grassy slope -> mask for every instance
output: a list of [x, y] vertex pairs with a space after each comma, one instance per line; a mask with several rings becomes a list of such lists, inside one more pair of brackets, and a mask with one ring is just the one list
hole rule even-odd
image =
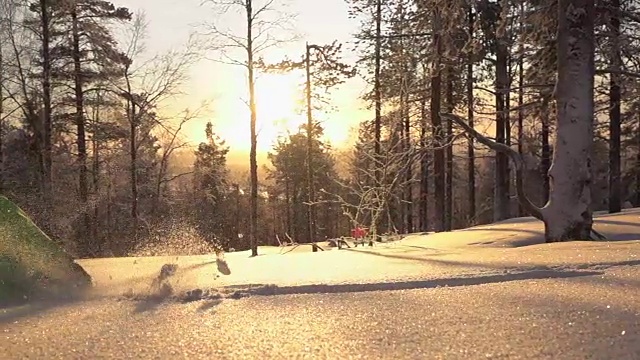
[[82, 285], [90, 283], [91, 279], [81, 267], [77, 265], [69, 255], [36, 226], [22, 210], [5, 197], [0, 196], [0, 304], [21, 300], [44, 294], [63, 293], [69, 290], [68, 285]]

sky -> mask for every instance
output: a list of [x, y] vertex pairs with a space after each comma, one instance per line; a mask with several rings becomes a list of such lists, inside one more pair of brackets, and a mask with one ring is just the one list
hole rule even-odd
[[[220, 63], [215, 60], [222, 59], [220, 51], [207, 50], [204, 58], [191, 68], [190, 79], [183, 88], [183, 95], [171, 99], [163, 108], [171, 113], [188, 107], [192, 109], [198, 108], [204, 100], [210, 103], [199, 119], [189, 122], [184, 133], [195, 145], [204, 139], [205, 122], [211, 121], [217, 134], [223, 138], [233, 151], [246, 152], [249, 148], [249, 111], [245, 102], [248, 97], [246, 72], [242, 67]], [[148, 22], [146, 48], [148, 54], [163, 53], [171, 49], [183, 47], [192, 32], [205, 29], [201, 24], [214, 22], [218, 27], [239, 35], [246, 29], [242, 12], [228, 11], [219, 15], [210, 4], [201, 5], [201, 0], [121, 0], [114, 3], [119, 6], [125, 6], [133, 11], [144, 10]], [[344, 0], [275, 0], [275, 3], [288, 5], [285, 11], [296, 16], [291, 25], [299, 39], [266, 50], [262, 55], [269, 61], [277, 61], [286, 56], [295, 59], [300, 59], [305, 50], [305, 42], [321, 45], [330, 43], [336, 40], [343, 43], [346, 49], [352, 49], [352, 34], [357, 31], [358, 22], [348, 17], [348, 7]], [[256, 82], [256, 91], [258, 111], [258, 148], [260, 152], [269, 151], [278, 136], [288, 131], [295, 131], [298, 125], [306, 121], [306, 115], [298, 115], [295, 111], [300, 94], [300, 84], [304, 78], [303, 72], [285, 75], [273, 74], [260, 75]], [[366, 87], [362, 79], [351, 79], [332, 93], [333, 104], [338, 110], [328, 114], [316, 114], [323, 121], [326, 139], [336, 147], [353, 139], [351, 129], [372, 114], [359, 99]], [[355, 61], [355, 55], [349, 51], [344, 60], [350, 62]], [[239, 52], [231, 55], [242, 61], [245, 54]], [[206, 44], [219, 44], [220, 40], [212, 38]], [[255, 0], [258, 6], [264, 0]], [[285, 35], [282, 30], [276, 35]]]

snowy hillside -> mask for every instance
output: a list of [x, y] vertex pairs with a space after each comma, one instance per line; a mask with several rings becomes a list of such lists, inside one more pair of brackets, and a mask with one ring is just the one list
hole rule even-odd
[[576, 242], [544, 244], [542, 223], [526, 217], [447, 233], [408, 236], [396, 242], [379, 244], [371, 248], [365, 247], [310, 253], [310, 246], [302, 246], [292, 252], [275, 247], [260, 247], [258, 258], [249, 258], [249, 252], [226, 253], [222, 263], [214, 254], [207, 256], [116, 258], [83, 260], [78, 262], [93, 276], [96, 286], [93, 294], [99, 296], [116, 296], [143, 297], [157, 292], [158, 275], [163, 264], [177, 264], [176, 271], [163, 281], [166, 286], [164, 295], [183, 300], [188, 292], [196, 289], [196, 296], [233, 297], [255, 294], [304, 293], [317, 293], [349, 290], [358, 291], [380, 287], [395, 288], [418, 288], [473, 284], [475, 279], [498, 281], [538, 278], [570, 277], [581, 272], [595, 272], [614, 265], [639, 265], [640, 259], [640, 209], [631, 209], [621, 214], [597, 216], [595, 228], [611, 240], [606, 242]]

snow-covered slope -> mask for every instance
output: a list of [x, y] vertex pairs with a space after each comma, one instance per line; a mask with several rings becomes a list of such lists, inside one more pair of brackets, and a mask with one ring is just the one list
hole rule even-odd
[[[261, 247], [259, 252], [264, 255], [253, 258], [246, 252], [226, 253], [223, 262], [214, 254], [207, 256], [116, 258], [78, 261], [94, 278], [96, 296], [145, 296], [158, 293], [158, 283], [166, 284], [163, 294], [181, 298], [194, 289], [209, 296], [238, 296], [244, 294], [331, 292], [332, 287], [362, 289], [362, 284], [386, 286], [416, 286], [415, 282], [421, 282], [422, 286], [451, 286], [460, 282], [473, 283], [473, 279], [491, 277], [504, 280], [515, 280], [524, 276], [544, 278], [571, 276], [574, 272], [591, 271], [617, 265], [640, 265], [640, 210], [634, 209], [615, 215], [601, 215], [596, 219], [595, 228], [611, 240], [606, 242], [576, 242], [544, 244], [542, 223], [529, 218], [513, 219], [499, 223], [445, 233], [425, 235], [411, 235], [392, 243], [377, 244], [373, 246], [311, 253], [308, 244], [284, 255], [282, 249], [273, 247]], [[158, 277], [163, 264], [177, 264], [176, 273], [159, 282]]]

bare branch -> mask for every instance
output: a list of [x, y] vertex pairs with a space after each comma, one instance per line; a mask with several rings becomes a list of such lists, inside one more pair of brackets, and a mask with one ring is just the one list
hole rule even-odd
[[526, 167], [522, 158], [517, 152], [510, 147], [504, 144], [498, 143], [487, 138], [468, 125], [468, 123], [462, 118], [454, 114], [441, 113], [440, 116], [454, 122], [477, 141], [497, 152], [501, 152], [507, 154], [514, 164], [516, 168], [516, 189], [519, 201], [523, 208], [529, 212], [533, 216], [542, 221], [544, 221], [542, 214], [542, 209], [533, 204], [524, 192], [523, 180], [524, 176], [523, 171]]

